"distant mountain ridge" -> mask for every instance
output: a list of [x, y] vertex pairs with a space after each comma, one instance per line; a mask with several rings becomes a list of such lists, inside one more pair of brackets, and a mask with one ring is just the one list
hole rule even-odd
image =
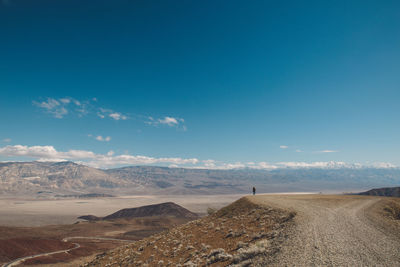
[[172, 217], [190, 219], [194, 219], [198, 218], [198, 215], [172, 202], [163, 203], [143, 206], [135, 208], [128, 208], [120, 210], [114, 213], [104, 217], [100, 218], [93, 215], [86, 215], [78, 217], [79, 219], [83, 219], [91, 221], [104, 220], [129, 219], [142, 217], [163, 216], [168, 216]]
[[0, 196], [42, 198], [75, 197], [79, 198], [103, 196], [164, 194], [162, 195], [191, 194], [222, 194], [231, 193], [248, 194], [254, 185], [258, 192], [317, 192], [325, 190], [348, 191], [358, 191], [362, 188], [375, 188], [396, 186], [400, 184], [400, 169], [395, 168], [286, 168], [269, 170], [247, 169], [237, 169], [225, 170], [174, 168], [151, 166], [133, 166], [104, 170], [70, 162], [8, 162], [0, 164]]
[[361, 195], [380, 196], [395, 197], [400, 197], [400, 187], [391, 187], [389, 188], [384, 188], [372, 189], [368, 191], [360, 193], [358, 194]]

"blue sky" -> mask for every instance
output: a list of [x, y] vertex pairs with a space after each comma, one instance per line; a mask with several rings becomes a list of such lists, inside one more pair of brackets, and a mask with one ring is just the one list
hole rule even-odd
[[369, 164], [384, 162], [400, 165], [400, 72], [400, 1], [116, 1], [54, 1], [2, 0], [0, 7], [0, 160], [72, 160], [100, 167], [143, 164], [190, 166], [198, 167], [273, 166], [281, 164], [312, 164], [316, 162], [339, 162]]

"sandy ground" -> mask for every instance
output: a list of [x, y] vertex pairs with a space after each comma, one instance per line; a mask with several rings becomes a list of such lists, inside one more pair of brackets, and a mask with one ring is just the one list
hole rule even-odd
[[378, 197], [356, 196], [295, 195], [277, 195], [275, 196], [263, 196], [249, 197], [255, 203], [278, 207], [296, 211], [295, 226], [289, 230], [288, 239], [282, 244], [281, 251], [270, 266], [400, 266], [400, 240], [396, 229], [384, 226], [387, 224], [381, 214], [373, 212], [373, 208], [387, 199]]
[[188, 209], [193, 212], [205, 214], [208, 207], [216, 208], [220, 208], [229, 204], [243, 196], [244, 195], [202, 195], [188, 196], [129, 196], [109, 198], [83, 199], [45, 200], [0, 199], [0, 226], [39, 226], [57, 224], [70, 224], [76, 222], [78, 216], [91, 214], [97, 216], [105, 216], [124, 208], [130, 208], [171, 201]]

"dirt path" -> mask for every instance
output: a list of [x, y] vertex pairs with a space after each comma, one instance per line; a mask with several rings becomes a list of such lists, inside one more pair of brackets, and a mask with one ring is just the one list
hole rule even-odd
[[377, 220], [372, 221], [366, 217], [366, 212], [370, 206], [381, 200], [377, 197], [337, 196], [307, 195], [297, 195], [261, 196], [249, 197], [254, 202], [261, 204], [271, 205], [296, 211], [295, 226], [290, 230], [289, 239], [284, 242], [280, 251], [272, 265], [277, 266], [400, 266], [400, 239], [388, 229], [383, 229], [381, 225], [376, 225]]
[[77, 243], [72, 243], [76, 246], [70, 249], [56, 251], [52, 252], [37, 254], [20, 258], [14, 260], [10, 262], [3, 265], [1, 266], [4, 267], [9, 267], [16, 266], [23, 263], [25, 260], [32, 259], [38, 257], [44, 256], [48, 256], [60, 253], [67, 253], [71, 251], [72, 250], [80, 248], [80, 245]]
[[98, 237], [88, 237], [80, 236], [77, 236], [73, 237], [69, 237], [62, 239], [63, 242], [67, 242], [74, 239], [87, 239], [92, 240], [109, 241], [127, 242], [129, 243], [134, 242], [133, 240], [128, 240], [112, 238]]
[[[23, 263], [25, 261], [29, 259], [31, 259], [44, 256], [48, 256], [60, 253], [67, 253], [75, 249], [81, 248], [79, 243], [72, 243], [76, 246], [74, 247], [69, 249], [50, 252], [32, 255], [19, 258], [12, 261], [8, 263], [3, 264], [2, 267], [9, 267], [16, 266]], [[111, 238], [97, 237], [90, 237], [77, 236], [73, 237], [69, 237], [62, 239], [63, 242], [67, 242], [74, 239], [88, 239], [93, 240], [108, 241], [129, 242], [134, 242], [131, 240], [127, 240]]]

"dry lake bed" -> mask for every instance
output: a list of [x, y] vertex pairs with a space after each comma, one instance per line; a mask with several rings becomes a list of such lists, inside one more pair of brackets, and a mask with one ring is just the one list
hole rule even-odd
[[125, 208], [130, 208], [159, 203], [168, 202], [173, 202], [197, 213], [206, 213], [208, 207], [215, 208], [220, 208], [229, 204], [243, 196], [239, 194], [232, 195], [190, 195], [168, 196], [128, 196], [104, 198], [72, 199], [48, 200], [9, 199], [0, 199], [0, 226], [39, 226], [57, 224], [70, 224], [76, 222], [78, 216], [91, 214], [97, 216], [104, 216]]

